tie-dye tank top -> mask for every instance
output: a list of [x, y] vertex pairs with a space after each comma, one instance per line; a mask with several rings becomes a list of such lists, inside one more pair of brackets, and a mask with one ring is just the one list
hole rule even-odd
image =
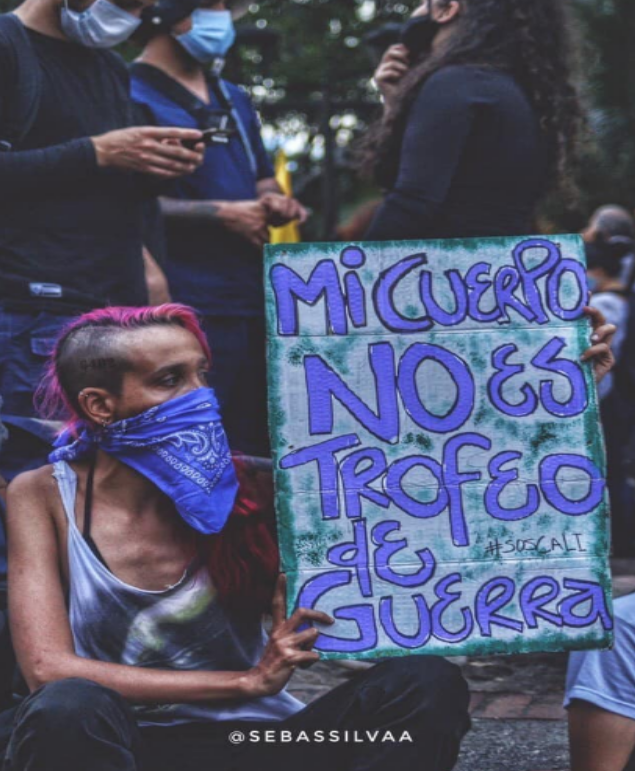
[[[169, 670], [245, 671], [258, 663], [264, 649], [266, 634], [259, 620], [238, 620], [226, 613], [219, 604], [207, 569], [199, 562], [192, 563], [178, 582], [166, 590], [150, 591], [133, 587], [116, 578], [95, 555], [79, 531], [75, 519], [77, 475], [65, 461], [54, 463], [54, 476], [58, 484], [68, 522], [68, 555], [70, 575], [69, 616], [76, 654], [85, 658], [127, 665]], [[178, 704], [138, 705], [134, 707], [140, 725], [173, 725], [182, 723], [231, 720], [268, 721], [285, 719], [304, 707], [284, 689], [277, 695], [253, 699]]]

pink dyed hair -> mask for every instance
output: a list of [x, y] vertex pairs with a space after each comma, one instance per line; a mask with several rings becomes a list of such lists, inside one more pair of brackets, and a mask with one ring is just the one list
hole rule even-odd
[[67, 422], [66, 427], [75, 433], [83, 423], [83, 419], [75, 407], [73, 395], [66, 393], [59, 377], [58, 365], [61, 354], [68, 339], [79, 330], [87, 328], [106, 328], [132, 331], [157, 325], [173, 325], [182, 327], [195, 336], [207, 358], [211, 363], [211, 352], [195, 311], [186, 305], [172, 303], [151, 307], [109, 307], [88, 312], [69, 323], [62, 331], [50, 356], [44, 377], [36, 393], [35, 399], [38, 411], [45, 418], [65, 418]]

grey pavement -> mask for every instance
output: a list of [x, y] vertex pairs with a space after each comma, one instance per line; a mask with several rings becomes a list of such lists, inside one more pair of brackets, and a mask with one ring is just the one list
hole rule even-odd
[[540, 720], [497, 720], [475, 719], [472, 730], [465, 738], [462, 745], [461, 752], [455, 771], [567, 771], [569, 767], [569, 758], [566, 723], [562, 721]]

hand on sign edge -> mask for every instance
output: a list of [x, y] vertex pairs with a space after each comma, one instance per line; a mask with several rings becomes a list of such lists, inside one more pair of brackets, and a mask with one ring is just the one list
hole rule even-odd
[[260, 662], [248, 674], [250, 685], [249, 690], [252, 697], [273, 695], [283, 690], [297, 667], [306, 668], [320, 660], [320, 654], [312, 649], [319, 635], [319, 630], [309, 624], [313, 621], [329, 625], [334, 623], [334, 619], [321, 611], [305, 608], [298, 608], [287, 620], [286, 615], [286, 575], [281, 573], [278, 578], [272, 604], [272, 629]]
[[584, 312], [591, 320], [593, 328], [591, 339], [592, 344], [583, 354], [580, 359], [585, 362], [591, 361], [593, 363], [596, 382], [599, 383], [613, 368], [615, 364], [615, 358], [611, 346], [612, 340], [617, 330], [613, 324], [608, 324], [602, 313], [596, 308], [588, 306], [584, 308]]

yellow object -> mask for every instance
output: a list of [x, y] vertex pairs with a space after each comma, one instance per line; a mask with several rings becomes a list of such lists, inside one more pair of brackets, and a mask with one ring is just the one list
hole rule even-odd
[[[291, 197], [293, 196], [292, 178], [288, 168], [288, 160], [285, 152], [281, 150], [276, 154], [275, 167], [275, 178], [284, 194]], [[284, 226], [276, 228], [270, 228], [270, 240], [271, 244], [297, 243], [301, 241], [300, 231], [297, 222], [292, 222]]]

